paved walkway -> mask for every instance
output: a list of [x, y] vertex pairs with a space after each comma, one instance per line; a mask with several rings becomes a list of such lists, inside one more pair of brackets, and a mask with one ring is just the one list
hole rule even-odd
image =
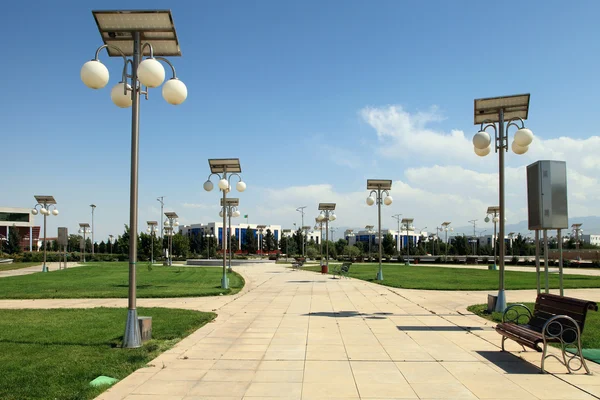
[[[151, 362], [149, 367], [138, 370], [101, 395], [98, 399], [304, 399], [586, 399], [600, 398], [600, 365], [589, 362], [594, 375], [566, 374], [564, 368], [552, 359], [546, 366], [552, 374], [539, 374], [540, 354], [532, 351], [517, 353], [521, 348], [513, 343], [508, 346], [512, 353], [499, 352], [500, 337], [493, 329], [493, 324], [465, 311], [467, 305], [486, 302], [486, 292], [446, 292], [394, 289], [354, 279], [336, 279], [307, 271], [293, 271], [278, 265], [237, 267], [248, 281], [244, 290], [235, 296], [193, 299], [139, 299], [139, 306], [165, 306], [217, 311], [218, 318], [192, 334]], [[125, 306], [125, 300], [97, 299], [93, 300], [42, 300], [0, 301], [0, 307], [64, 307]], [[566, 295], [600, 301], [600, 290], [596, 289], [567, 290]], [[509, 301], [533, 301], [535, 291], [508, 291]]]
[[[488, 264], [482, 264], [474, 265], [472, 264], [418, 264], [418, 266], [434, 267], [457, 268], [466, 268], [486, 270], [488, 269]], [[600, 269], [582, 268], [563, 268], [563, 274], [568, 274], [594, 276], [600, 276]], [[506, 271], [531, 272], [536, 273], [535, 266], [505, 266]], [[549, 273], [554, 274], [558, 274], [559, 270], [558, 266], [549, 266]], [[540, 266], [541, 273], [544, 274], [544, 266], [542, 262]]]
[[[24, 268], [10, 270], [0, 271], [0, 278], [12, 276], [16, 276], [32, 274], [38, 272], [42, 272], [42, 262], [38, 265]], [[46, 262], [47, 266], [50, 272], [59, 270], [59, 262]], [[81, 266], [81, 264], [74, 262], [67, 262], [67, 268], [71, 268]]]

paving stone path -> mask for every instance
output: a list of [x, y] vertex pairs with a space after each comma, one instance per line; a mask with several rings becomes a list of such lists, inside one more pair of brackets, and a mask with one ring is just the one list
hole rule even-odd
[[[186, 299], [140, 299], [137, 305], [175, 307], [218, 312], [218, 318], [192, 334], [151, 362], [149, 367], [138, 370], [101, 395], [98, 399], [238, 399], [521, 399], [597, 399], [600, 395], [600, 365], [589, 362], [594, 375], [567, 374], [562, 366], [552, 360], [546, 363], [550, 374], [539, 374], [540, 354], [532, 351], [525, 352], [513, 342], [509, 344], [510, 353], [499, 352], [500, 337], [493, 329], [493, 324], [466, 311], [466, 305], [486, 302], [487, 292], [447, 292], [394, 289], [354, 279], [336, 279], [307, 271], [293, 271], [280, 265], [251, 265], [237, 269], [246, 279], [247, 284], [243, 291], [234, 296]], [[0, 308], [126, 306], [126, 299], [92, 299], [86, 300], [0, 300]], [[600, 301], [600, 290], [596, 289], [567, 290], [566, 295]], [[508, 301], [533, 301], [536, 291], [508, 291]]]

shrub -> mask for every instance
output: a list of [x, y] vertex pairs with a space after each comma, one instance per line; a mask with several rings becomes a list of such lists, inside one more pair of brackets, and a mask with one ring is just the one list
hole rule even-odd
[[519, 258], [515, 256], [513, 256], [511, 260], [511, 263], [515, 265], [518, 264]]

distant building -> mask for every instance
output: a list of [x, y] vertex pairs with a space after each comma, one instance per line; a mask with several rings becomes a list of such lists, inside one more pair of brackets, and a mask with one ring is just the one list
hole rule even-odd
[[[411, 247], [416, 245], [419, 241], [419, 238], [424, 241], [428, 240], [427, 232], [423, 231], [418, 233], [413, 230], [405, 231], [401, 231], [399, 236], [397, 230], [383, 229], [381, 232], [382, 238], [388, 234], [392, 235], [396, 244], [399, 245], [400, 249], [405, 248], [409, 242]], [[359, 242], [361, 242], [367, 245], [371, 242], [371, 245], [378, 244], [378, 232], [376, 228], [371, 231], [365, 230], [360, 230], [356, 232], [353, 230], [348, 230], [344, 233], [344, 237], [348, 242], [349, 245], [353, 245]]]
[[10, 229], [17, 229], [21, 240], [20, 244], [22, 249], [31, 251], [34, 243], [37, 245], [40, 234], [40, 226], [34, 226], [34, 218], [29, 208], [0, 207], [0, 240], [2, 240], [3, 244], [8, 240]]
[[581, 241], [585, 243], [593, 245], [600, 246], [600, 235], [584, 234], [579, 236], [581, 236]]
[[[222, 248], [223, 230], [223, 222], [210, 222], [206, 224], [196, 224], [181, 226], [179, 228], [179, 232], [189, 237], [196, 235], [204, 236], [211, 233], [218, 241], [218, 246]], [[257, 240], [259, 235], [258, 224], [243, 224], [233, 225], [232, 223], [230, 234], [235, 236], [238, 242], [238, 249], [241, 249], [246, 243], [246, 233], [248, 229], [252, 229]], [[262, 236], [266, 235], [266, 231], [270, 228], [275, 240], [279, 241], [281, 234], [281, 225], [268, 225], [263, 229]]]

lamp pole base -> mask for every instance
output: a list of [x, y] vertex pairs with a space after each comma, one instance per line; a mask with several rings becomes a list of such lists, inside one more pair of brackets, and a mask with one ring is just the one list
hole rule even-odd
[[126, 325], [123, 340], [122, 348], [138, 348], [142, 346], [141, 334], [138, 319], [137, 313], [137, 309], [129, 309], [128, 311]]
[[506, 297], [505, 290], [503, 289], [498, 291], [498, 294], [494, 311], [499, 312], [504, 312], [507, 306], [506, 303]]
[[42, 271], [43, 272], [49, 272], [48, 268], [46, 264], [43, 264]]
[[227, 276], [225, 275], [222, 277], [221, 284], [222, 289], [229, 289], [229, 281]]
[[383, 281], [383, 274], [382, 270], [379, 270], [377, 274], [376, 280], [377, 279], [379, 281]]

